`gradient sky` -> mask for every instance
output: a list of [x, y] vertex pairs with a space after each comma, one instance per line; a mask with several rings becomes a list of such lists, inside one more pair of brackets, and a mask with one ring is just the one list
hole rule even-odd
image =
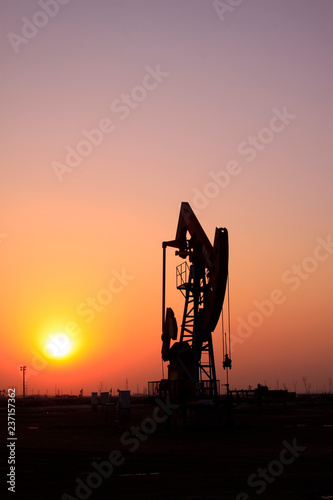
[[[332, 35], [333, 3], [326, 0], [247, 0], [225, 11], [216, 8], [216, 2], [192, 0], [72, 0], [59, 4], [52, 1], [11, 0], [1, 2], [2, 116], [0, 244], [1, 280], [1, 347], [0, 388], [21, 387], [20, 364], [28, 366], [28, 392], [91, 390], [125, 388], [126, 381], [133, 392], [161, 378], [161, 299], [162, 241], [174, 239], [181, 201], [189, 201], [211, 241], [216, 227], [228, 227], [230, 240], [230, 294], [233, 367], [230, 376], [231, 386], [240, 388], [261, 383], [303, 391], [303, 376], [314, 390], [328, 390], [332, 369], [332, 271], [333, 267], [332, 228]], [[71, 323], [72, 354], [62, 361], [46, 357], [45, 346], [51, 333], [68, 332]], [[169, 248], [167, 304], [175, 309], [179, 324], [183, 306], [182, 295], [175, 288], [175, 265], [180, 263]], [[218, 376], [225, 383], [221, 362], [221, 324], [213, 335]], [[103, 298], [94, 314], [87, 312], [87, 298]], [[96, 145], [81, 143], [89, 132], [100, 127], [104, 130], [92, 136]], [[83, 155], [66, 158], [67, 152], [79, 149]], [[266, 305], [266, 317], [257, 312]]]

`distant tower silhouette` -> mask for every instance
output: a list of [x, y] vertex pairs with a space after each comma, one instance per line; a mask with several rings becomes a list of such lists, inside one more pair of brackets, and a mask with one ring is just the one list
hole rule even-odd
[[23, 399], [25, 402], [25, 376], [26, 366], [21, 366], [19, 370], [23, 372]]

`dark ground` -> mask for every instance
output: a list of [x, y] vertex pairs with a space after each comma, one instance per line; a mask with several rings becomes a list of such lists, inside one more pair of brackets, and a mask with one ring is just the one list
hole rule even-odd
[[[6, 483], [9, 467], [7, 463], [8, 447], [2, 446], [0, 497], [21, 500], [72, 500], [76, 498], [96, 500], [142, 499], [167, 500], [241, 500], [258, 499], [314, 500], [333, 498], [333, 400], [313, 398], [289, 403], [286, 407], [279, 403], [264, 405], [260, 413], [256, 405], [245, 405], [234, 409], [234, 426], [183, 427], [159, 423], [156, 430], [149, 435], [142, 433], [144, 440], [127, 436], [125, 443], [121, 443], [122, 436], [134, 426], [140, 427], [146, 417], [152, 417], [153, 405], [140, 402], [133, 405], [129, 416], [123, 415], [119, 421], [106, 423], [104, 410], [93, 411], [89, 405], [66, 404], [51, 406], [16, 408], [16, 493], [8, 492]], [[111, 450], [120, 450], [124, 459], [123, 463], [115, 467], [109, 478], [102, 480], [91, 474], [94, 470], [92, 464], [107, 460]], [[282, 465], [278, 463], [280, 453], [285, 447], [283, 441], [293, 444], [296, 440], [297, 447], [307, 447], [302, 451], [297, 451], [293, 463]], [[3, 446], [7, 437], [7, 408], [3, 406], [0, 410], [0, 427]], [[76, 490], [78, 477], [85, 483], [89, 474], [91, 480], [103, 483], [98, 488]], [[275, 477], [268, 473], [268, 482], [257, 477], [258, 469], [267, 469], [268, 465]], [[143, 424], [148, 433], [154, 428], [151, 419]], [[251, 487], [247, 482], [252, 473], [254, 483]], [[287, 451], [286, 457], [291, 460], [292, 454]], [[159, 410], [158, 417], [163, 416], [163, 411]], [[176, 419], [176, 411], [171, 418]]]

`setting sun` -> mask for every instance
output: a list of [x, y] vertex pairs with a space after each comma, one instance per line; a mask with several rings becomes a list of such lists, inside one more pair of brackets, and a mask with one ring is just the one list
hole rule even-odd
[[45, 347], [48, 354], [49, 355], [55, 358], [63, 358], [67, 356], [71, 352], [72, 348], [72, 343], [69, 337], [66, 333], [62, 332], [56, 332], [58, 333], [53, 333], [49, 335], [47, 342]]

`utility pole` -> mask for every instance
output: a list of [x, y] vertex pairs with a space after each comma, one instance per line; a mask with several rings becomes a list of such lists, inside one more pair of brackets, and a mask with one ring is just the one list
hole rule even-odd
[[25, 406], [25, 376], [26, 366], [21, 366], [19, 370], [23, 372], [23, 403]]

